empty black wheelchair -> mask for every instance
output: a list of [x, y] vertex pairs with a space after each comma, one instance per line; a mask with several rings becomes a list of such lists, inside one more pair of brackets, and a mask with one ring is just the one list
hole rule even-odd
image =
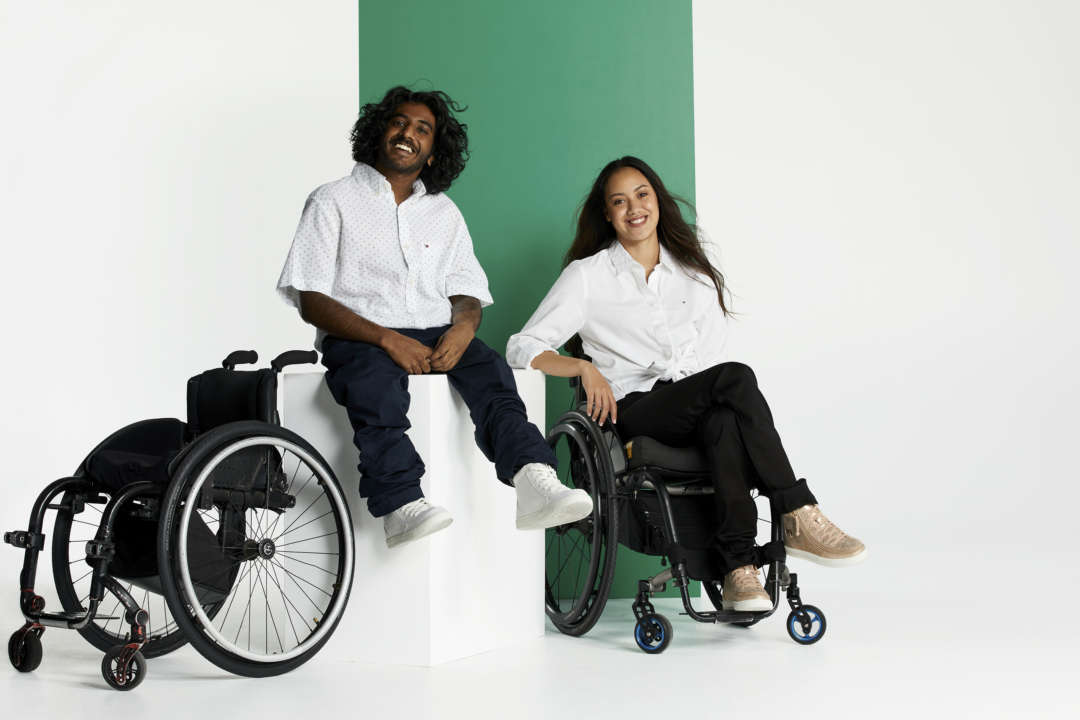
[[[713, 492], [706, 459], [700, 448], [672, 448], [648, 437], [620, 438], [610, 421], [601, 427], [585, 413], [582, 392], [577, 390], [576, 408], [563, 414], [548, 433], [548, 442], [570, 466], [563, 483], [589, 491], [595, 506], [590, 517], [546, 531], [546, 613], [558, 630], [577, 637], [588, 632], [599, 618], [610, 595], [619, 544], [641, 553], [660, 557], [667, 568], [656, 575], [640, 581], [633, 609], [636, 620], [634, 636], [639, 648], [647, 653], [660, 653], [670, 644], [674, 631], [668, 619], [657, 613], [649, 598], [672, 583], [680, 593], [687, 616], [703, 623], [728, 623], [748, 627], [775, 613], [783, 595], [791, 609], [787, 618], [787, 632], [798, 644], [809, 645], [821, 639], [826, 629], [825, 616], [819, 608], [801, 603], [797, 575], [787, 570], [783, 527], [779, 514], [770, 505], [771, 539], [755, 550], [755, 565], [767, 567], [765, 588], [772, 601], [771, 610], [758, 612], [722, 610], [722, 579], [728, 569], [708, 547], [716, 521], [716, 507], [708, 498]], [[716, 610], [695, 610], [689, 592], [690, 580], [699, 580]]]
[[[136, 687], [146, 674], [146, 660], [173, 651], [187, 642], [220, 668], [249, 677], [284, 673], [311, 658], [330, 637], [347, 603], [353, 571], [353, 530], [345, 498], [328, 464], [303, 438], [280, 426], [277, 411], [277, 375], [285, 365], [317, 361], [315, 352], [284, 352], [267, 369], [237, 371], [236, 364], [257, 362], [254, 350], [230, 353], [222, 365], [188, 380], [186, 423], [174, 418], [143, 420], [116, 431], [91, 451], [72, 475], [48, 485], [33, 506], [28, 530], [5, 533], [4, 542], [26, 550], [20, 578], [20, 604], [26, 623], [9, 638], [8, 658], [18, 671], [32, 672], [42, 660], [41, 637], [46, 627], [74, 629], [103, 653], [102, 674], [111, 687], [124, 690]], [[53, 576], [62, 611], [46, 612], [44, 598], [35, 592], [38, 555], [46, 549], [46, 511], [55, 511], [50, 548]]]

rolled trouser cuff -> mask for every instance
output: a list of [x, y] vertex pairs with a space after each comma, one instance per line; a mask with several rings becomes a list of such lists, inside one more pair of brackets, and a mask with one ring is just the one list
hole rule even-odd
[[795, 484], [787, 488], [770, 490], [769, 497], [776, 513], [781, 514], [787, 513], [804, 506], [817, 504], [817, 500], [809, 488], [806, 479], [798, 479]]

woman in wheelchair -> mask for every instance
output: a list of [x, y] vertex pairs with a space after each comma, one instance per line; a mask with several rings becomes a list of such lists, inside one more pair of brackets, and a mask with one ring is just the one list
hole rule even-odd
[[[727, 310], [723, 276], [708, 260], [695, 229], [682, 218], [676, 201], [650, 166], [635, 157], [623, 157], [606, 165], [593, 184], [580, 212], [576, 235], [564, 261], [564, 270], [521, 332], [510, 338], [506, 354], [511, 366], [536, 368], [549, 375], [578, 378], [586, 399], [585, 413], [601, 425], [615, 423], [622, 441], [643, 436], [673, 447], [700, 446], [713, 488], [716, 522], [709, 545], [720, 556], [724, 570], [721, 593], [723, 610], [764, 611], [775, 607], [759, 581], [755, 544], [757, 509], [750, 490], [754, 487], [771, 500], [774, 516], [782, 518], [785, 553], [831, 567], [857, 563], [866, 557], [865, 545], [842, 531], [822, 513], [805, 480], [796, 479], [752, 370], [744, 364], [724, 361]], [[575, 357], [561, 356], [555, 349], [565, 343]]]

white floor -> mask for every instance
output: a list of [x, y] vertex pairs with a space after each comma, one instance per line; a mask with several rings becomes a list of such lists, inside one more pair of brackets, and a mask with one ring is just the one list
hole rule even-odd
[[[660, 656], [647, 656], [635, 648], [630, 600], [613, 600], [598, 626], [584, 638], [568, 638], [551, 629], [543, 639], [432, 668], [336, 664], [317, 658], [290, 675], [262, 680], [232, 678], [187, 649], [152, 661], [146, 682], [130, 694], [108, 690], [99, 674], [100, 655], [74, 633], [50, 630], [45, 635], [45, 659], [36, 673], [22, 676], [9, 668], [0, 681], [7, 708], [18, 707], [45, 718], [97, 710], [158, 718], [189, 717], [193, 710], [227, 713], [229, 718], [345, 715], [370, 718], [546, 717], [617, 718], [684, 712], [738, 718], [796, 713], [797, 718], [968, 717], [1079, 717], [1080, 703], [1072, 688], [1080, 676], [1080, 626], [1058, 608], [1073, 601], [1080, 589], [1075, 563], [1070, 557], [1026, 558], [1018, 552], [958, 551], [948, 559], [880, 547], [864, 566], [841, 571], [796, 564], [805, 601], [819, 606], [828, 615], [827, 637], [812, 647], [799, 647], [787, 637], [780, 614], [749, 630], [699, 624], [677, 614], [681, 606], [666, 600], [659, 603], [675, 625], [673, 644]], [[1010, 578], [1026, 583], [1028, 609], [1019, 608], [1021, 597], [1006, 590]], [[1016, 575], [992, 574], [998, 566], [1020, 568]], [[10, 624], [18, 622], [8, 607], [1, 616]], [[477, 587], [477, 592], [511, 593], [506, 589]]]

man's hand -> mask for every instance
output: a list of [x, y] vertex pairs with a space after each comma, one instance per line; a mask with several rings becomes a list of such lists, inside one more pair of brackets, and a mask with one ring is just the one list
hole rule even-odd
[[433, 354], [431, 358], [430, 369], [441, 372], [447, 372], [455, 367], [466, 349], [475, 336], [475, 332], [470, 323], [458, 323], [451, 326], [440, 338], [437, 343]]
[[404, 369], [410, 374], [422, 374], [430, 372], [432, 368], [432, 349], [416, 340], [391, 330], [387, 330], [380, 344], [380, 346], [398, 366]]

